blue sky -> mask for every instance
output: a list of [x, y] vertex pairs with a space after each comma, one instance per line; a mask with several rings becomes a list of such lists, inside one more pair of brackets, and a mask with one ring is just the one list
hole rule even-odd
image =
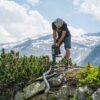
[[39, 35], [45, 34], [52, 33], [51, 24], [55, 19], [59, 17], [66, 21], [70, 30], [72, 34], [77, 35], [79, 35], [85, 33], [93, 33], [100, 32], [100, 27], [99, 29], [100, 23], [100, 0], [0, 0], [0, 43], [8, 42], [12, 42], [17, 41], [30, 37], [35, 37]]
[[[51, 22], [57, 18], [57, 17], [62, 18], [70, 25], [74, 25], [72, 26], [83, 28], [86, 32], [90, 33], [95, 32], [99, 32], [100, 30], [100, 21], [97, 20], [95, 16], [93, 16], [90, 14], [88, 14], [80, 12], [78, 7], [73, 4], [73, 0], [40, 0], [35, 6], [31, 6], [30, 4], [30, 9], [34, 9], [40, 12], [45, 18]], [[25, 0], [17, 0], [15, 1], [21, 4], [25, 3]], [[80, 2], [84, 1], [85, 0], [80, 0]]]

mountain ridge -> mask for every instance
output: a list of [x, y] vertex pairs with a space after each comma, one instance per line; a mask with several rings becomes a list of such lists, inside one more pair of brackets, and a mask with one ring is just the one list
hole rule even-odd
[[[28, 38], [21, 41], [16, 42], [14, 43], [0, 44], [0, 52], [3, 47], [4, 49], [5, 47], [6, 51], [13, 50], [18, 51], [23, 55], [33, 55], [38, 56], [43, 55], [47, 55], [51, 57], [51, 46], [53, 42], [52, 35], [53, 34], [46, 34], [48, 35], [43, 35], [36, 38]], [[93, 32], [91, 36], [91, 34], [87, 33], [89, 34], [85, 34], [80, 36], [72, 36], [72, 43], [71, 56], [73, 60], [74, 63], [83, 64], [82, 62], [83, 62], [85, 58], [86, 60], [86, 58], [92, 51], [94, 47], [95, 49], [96, 45], [99, 45], [100, 36], [96, 35], [92, 35], [94, 34]], [[61, 51], [64, 56], [65, 53], [64, 48], [61, 45]], [[100, 32], [96, 33], [99, 34], [100, 34]]]

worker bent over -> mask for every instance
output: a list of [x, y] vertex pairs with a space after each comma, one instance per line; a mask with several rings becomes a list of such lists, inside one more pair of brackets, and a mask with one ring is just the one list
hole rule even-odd
[[71, 35], [68, 29], [67, 24], [66, 22], [59, 18], [58, 18], [53, 22], [52, 22], [53, 36], [54, 44], [56, 47], [60, 47], [63, 42], [64, 44], [64, 45], [66, 52], [66, 68], [65, 66], [66, 70], [70, 64], [69, 65], [70, 59], [70, 55], [71, 41]]

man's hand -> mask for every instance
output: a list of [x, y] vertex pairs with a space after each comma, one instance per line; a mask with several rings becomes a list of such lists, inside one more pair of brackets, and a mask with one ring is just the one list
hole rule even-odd
[[59, 47], [59, 44], [57, 43], [53, 44], [56, 46], [54, 47]]

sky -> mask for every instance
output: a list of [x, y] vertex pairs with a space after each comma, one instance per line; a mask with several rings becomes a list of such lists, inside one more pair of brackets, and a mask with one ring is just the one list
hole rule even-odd
[[28, 38], [33, 37], [33, 38], [44, 35], [45, 34], [52, 34], [52, 32], [51, 23], [57, 18], [62, 18], [67, 24], [70, 31], [73, 36], [81, 35], [87, 33], [95, 33], [100, 32], [100, 27], [99, 29], [100, 23], [100, 0], [0, 0], [0, 43], [13, 42], [20, 41], [26, 38]]

